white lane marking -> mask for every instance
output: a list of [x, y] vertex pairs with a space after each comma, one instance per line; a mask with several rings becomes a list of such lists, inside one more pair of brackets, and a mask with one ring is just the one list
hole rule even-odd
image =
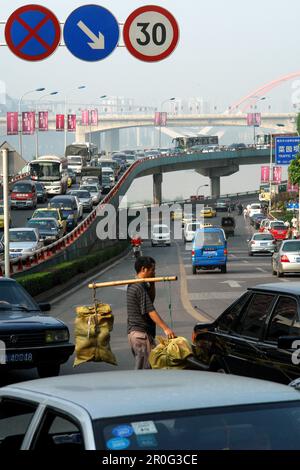
[[[227, 284], [232, 288], [241, 288], [240, 282], [239, 282], [232, 280], [229, 280], [220, 282], [222, 284]], [[246, 281], [241, 281], [242, 283]]]
[[264, 269], [259, 267], [256, 267], [257, 270], [263, 272], [263, 273], [267, 273], [269, 272]]
[[238, 298], [238, 296], [242, 294], [244, 291], [237, 291], [233, 292], [212, 292], [194, 293], [190, 293], [189, 295], [189, 299], [193, 301], [198, 300], [204, 300], [202, 301], [209, 300], [229, 300]]
[[243, 263], [244, 264], [250, 264], [249, 261], [244, 260]]

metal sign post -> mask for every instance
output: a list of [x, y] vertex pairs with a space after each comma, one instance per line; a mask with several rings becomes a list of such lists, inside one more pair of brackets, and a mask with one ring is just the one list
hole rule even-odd
[[4, 251], [5, 273], [5, 277], [10, 278], [10, 269], [9, 246], [9, 198], [8, 175], [8, 149], [2, 149], [3, 167], [3, 193], [4, 215]]

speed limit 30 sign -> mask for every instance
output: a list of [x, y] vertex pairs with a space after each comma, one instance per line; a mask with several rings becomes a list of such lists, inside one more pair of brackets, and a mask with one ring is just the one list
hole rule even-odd
[[135, 10], [128, 18], [124, 24], [123, 33], [124, 42], [126, 47], [133, 56], [143, 61], [154, 62], [162, 60], [166, 58], [173, 52], [177, 45], [179, 38], [179, 28], [176, 20], [172, 14], [167, 10], [159, 6], [151, 5], [149, 6], [144, 6]]

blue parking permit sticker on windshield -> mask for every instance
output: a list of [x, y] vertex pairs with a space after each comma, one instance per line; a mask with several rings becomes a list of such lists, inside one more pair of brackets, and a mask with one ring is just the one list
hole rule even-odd
[[150, 449], [151, 448], [156, 448], [158, 445], [155, 435], [151, 434], [147, 435], [138, 435], [137, 438], [137, 443], [139, 447], [144, 448]]
[[122, 450], [127, 449], [130, 445], [130, 441], [126, 438], [120, 437], [116, 437], [107, 441], [106, 445], [109, 450]]
[[120, 425], [112, 429], [112, 434], [117, 437], [124, 437], [124, 438], [132, 436], [133, 432], [133, 429], [131, 425]]

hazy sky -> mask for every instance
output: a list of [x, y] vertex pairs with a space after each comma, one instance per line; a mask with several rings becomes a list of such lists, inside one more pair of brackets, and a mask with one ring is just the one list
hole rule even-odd
[[[299, 70], [299, 28], [300, 6], [299, 0], [252, 0], [247, 2], [239, 0], [161, 0], [152, 2], [168, 8], [176, 17], [180, 28], [180, 42], [174, 53], [167, 60], [154, 64], [144, 63], [132, 57], [125, 48], [119, 48], [106, 59], [97, 63], [87, 63], [76, 59], [65, 47], [61, 47], [49, 58], [39, 63], [29, 63], [14, 56], [7, 47], [0, 47], [0, 77], [6, 84], [8, 94], [16, 98], [32, 87], [45, 86], [49, 91], [58, 89], [63, 91], [84, 83], [87, 89], [72, 96], [75, 101], [90, 103], [102, 94], [123, 96], [135, 98], [138, 103], [157, 104], [171, 96], [182, 97], [202, 96], [213, 104], [229, 105], [257, 87], [281, 76]], [[64, 1], [52, 0], [36, 2], [51, 9], [62, 23], [76, 7], [90, 3], [97, 3], [109, 9], [115, 15], [119, 22], [123, 22], [134, 9], [148, 3], [140, 0], [109, 0], [85, 2], [81, 0]], [[13, 11], [25, 3], [20, 0], [1, 0], [1, 21], [6, 21]], [[292, 89], [290, 84], [275, 95], [278, 102], [283, 103], [291, 101]], [[243, 181], [235, 176], [235, 180], [227, 177], [225, 186], [235, 187]], [[4, 43], [4, 29], [2, 25], [0, 42]], [[258, 174], [257, 170], [251, 170], [251, 174]], [[204, 180], [199, 176], [199, 185]], [[249, 185], [249, 176], [244, 182]]]

